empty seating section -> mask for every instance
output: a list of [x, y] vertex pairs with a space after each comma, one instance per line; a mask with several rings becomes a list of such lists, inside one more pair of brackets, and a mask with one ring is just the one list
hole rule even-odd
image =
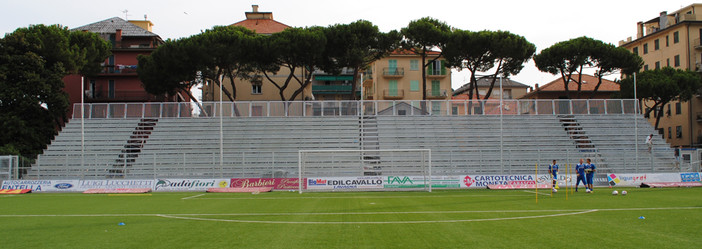
[[418, 116], [411, 117], [395, 116], [379, 116], [378, 121], [380, 145], [381, 149], [393, 149], [410, 148], [414, 149], [427, 148], [432, 150], [432, 174], [439, 175], [484, 174], [532, 174], [537, 161], [542, 165], [546, 165], [554, 159], [563, 160], [569, 157], [576, 158], [579, 152], [576, 148], [554, 116], [550, 115], [536, 116], [520, 116], [511, 115], [503, 117], [502, 148], [502, 161], [500, 154], [500, 116]]
[[38, 156], [37, 163], [32, 168], [27, 177], [34, 178], [47, 178], [60, 179], [105, 178], [105, 174], [109, 170], [137, 125], [140, 119], [86, 119], [84, 125], [84, 153], [81, 158], [82, 147], [81, 142], [81, 123], [79, 119], [73, 119], [63, 128], [44, 152]]
[[263, 118], [226, 118], [222, 120], [223, 155], [220, 160], [220, 119], [161, 119], [143, 148], [142, 153], [128, 172], [132, 176], [149, 176], [153, 174], [158, 176], [245, 177], [296, 177], [298, 166], [298, 151], [313, 149], [325, 150], [336, 149], [347, 149], [358, 150], [359, 127], [357, 117], [297, 117], [293, 118], [277, 117], [267, 117]]
[[[594, 144], [601, 159], [601, 163], [607, 166], [611, 172], [627, 172], [644, 171], [648, 172], [659, 171], [669, 171], [673, 170], [674, 162], [674, 153], [669, 144], [664, 140], [647, 120], [640, 116], [634, 122], [634, 116], [630, 115], [575, 115], [577, 119]], [[650, 134], [654, 134], [653, 148], [650, 154], [645, 141]], [[636, 154], [635, 145], [637, 140], [635, 137], [638, 131], [638, 152]], [[639, 131], [634, 130], [635, 122]]]
[[[39, 158], [25, 178], [32, 179], [81, 179], [179, 177], [197, 178], [228, 177], [298, 177], [298, 150], [421, 149], [431, 149], [432, 175], [493, 174], [532, 174], [536, 163], [545, 168], [553, 159], [574, 164], [579, 158], [592, 157], [603, 172], [668, 171], [674, 155], [666, 142], [656, 135], [654, 152], [649, 154], [644, 142], [648, 134], [656, 134], [650, 124], [640, 116], [638, 120], [639, 139], [638, 168], [635, 167], [633, 115], [574, 115], [567, 124], [556, 115], [504, 115], [501, 123], [499, 115], [453, 116], [380, 116], [365, 117], [365, 127], [361, 130], [359, 116], [293, 117], [194, 118], [128, 119], [85, 119], [85, 154], [81, 157], [81, 131], [80, 120], [74, 119], [64, 128]], [[386, 154], [359, 157], [361, 167], [371, 165]], [[572, 137], [565, 129], [567, 125], [577, 125], [580, 136]], [[585, 140], [593, 145], [594, 149], [577, 145]]]

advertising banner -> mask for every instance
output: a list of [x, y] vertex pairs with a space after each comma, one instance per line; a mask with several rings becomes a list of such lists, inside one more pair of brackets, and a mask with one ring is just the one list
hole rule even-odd
[[[546, 174], [542, 174], [538, 175], [471, 175], [466, 175], [460, 176], [460, 188], [485, 188], [489, 185], [533, 185], [537, 182], [540, 184], [546, 184], [551, 182], [551, 176]], [[559, 181], [559, 184], [563, 184], [565, 177], [563, 177], [563, 181]]]
[[0, 189], [30, 189], [34, 192], [70, 192], [83, 191], [78, 189], [79, 181], [77, 180], [5, 180], [0, 187]]
[[365, 189], [384, 188], [383, 183], [384, 181], [382, 176], [367, 176], [363, 177], [327, 177], [307, 178], [307, 190], [323, 190], [346, 189]]
[[[247, 188], [270, 187], [276, 190], [298, 190], [300, 182], [298, 178], [231, 178], [229, 186], [231, 188]], [[306, 183], [303, 178], [303, 189]]]
[[693, 173], [680, 173], [681, 181], [684, 182], [700, 182], [701, 180], [700, 173], [696, 172], [691, 172]]
[[[387, 176], [383, 178], [385, 179], [383, 188], [424, 188], [426, 184], [424, 176]], [[458, 176], [431, 176], [431, 188], [460, 188], [460, 180]]]
[[116, 189], [139, 188], [154, 188], [155, 180], [153, 179], [145, 179], [143, 180], [80, 180], [77, 187], [79, 191], [84, 191], [90, 189]]
[[170, 178], [166, 179], [156, 179], [156, 182], [153, 188], [153, 191], [164, 192], [169, 192], [178, 191], [182, 192], [195, 191], [205, 191], [210, 188], [225, 188], [229, 186], [229, 179], [173, 179]]
[[640, 173], [638, 174], [634, 173], [618, 174], [612, 173], [610, 174], [595, 174], [594, 183], [595, 186], [608, 186], [631, 187], [635, 187], [640, 186], [644, 182], [681, 182], [681, 173]]

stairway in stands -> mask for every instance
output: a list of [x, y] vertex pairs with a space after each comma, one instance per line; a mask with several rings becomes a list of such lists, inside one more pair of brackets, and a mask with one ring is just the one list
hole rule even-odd
[[[602, 157], [599, 153], [595, 145], [589, 137], [587, 133], [574, 115], [558, 115], [557, 117], [559, 121], [564, 128], [570, 139], [574, 141], [577, 149], [587, 157], [591, 158], [600, 164], [604, 164], [606, 162], [602, 162]], [[598, 161], [595, 159], [601, 159]]]
[[380, 175], [380, 169], [378, 165], [380, 162], [380, 155], [377, 151], [380, 147], [378, 136], [378, 126], [376, 116], [359, 116], [359, 136], [360, 148], [362, 151], [362, 159], [364, 175]]
[[126, 172], [133, 164], [139, 156], [145, 143], [146, 143], [158, 121], [158, 119], [148, 118], [142, 118], [133, 131], [114, 163], [109, 175], [115, 178], [124, 178]]

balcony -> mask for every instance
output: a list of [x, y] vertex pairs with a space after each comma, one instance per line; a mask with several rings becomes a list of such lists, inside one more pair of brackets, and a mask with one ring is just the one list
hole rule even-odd
[[400, 90], [383, 90], [383, 95], [384, 99], [396, 100], [397, 99], [403, 99], [404, 97], [404, 90], [402, 89], [398, 89]]
[[86, 100], [93, 101], [101, 102], [105, 101], [110, 102], [140, 102], [159, 101], [163, 101], [165, 100], [164, 96], [156, 96], [148, 93], [143, 90], [120, 90], [111, 92], [107, 91], [91, 91], [87, 90], [85, 94]]
[[434, 90], [427, 90], [426, 93], [426, 98], [429, 99], [445, 99], [448, 97], [447, 90], [443, 89], [439, 89], [438, 91]]
[[440, 70], [427, 70], [426, 73], [427, 74], [426, 77], [429, 78], [444, 78], [448, 75], [447, 74], [445, 69], [443, 72]]
[[387, 78], [400, 78], [404, 76], [404, 68], [400, 67], [396, 68], [383, 68], [383, 76]]
[[702, 43], [700, 39], [698, 38], [693, 40], [692, 44], [695, 49], [702, 49]]
[[117, 64], [119, 65], [105, 65], [103, 69], [100, 73], [101, 74], [116, 75], [137, 75], [137, 65], [121, 65]]
[[312, 91], [314, 95], [323, 94], [349, 94], [353, 93], [351, 85], [313, 85], [312, 87]]

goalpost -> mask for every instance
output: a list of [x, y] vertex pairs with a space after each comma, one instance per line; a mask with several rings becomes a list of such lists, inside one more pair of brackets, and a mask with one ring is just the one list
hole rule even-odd
[[298, 154], [299, 158], [298, 163], [299, 192], [308, 191], [426, 191], [431, 192], [431, 149], [388, 149], [386, 150], [300, 150]]

